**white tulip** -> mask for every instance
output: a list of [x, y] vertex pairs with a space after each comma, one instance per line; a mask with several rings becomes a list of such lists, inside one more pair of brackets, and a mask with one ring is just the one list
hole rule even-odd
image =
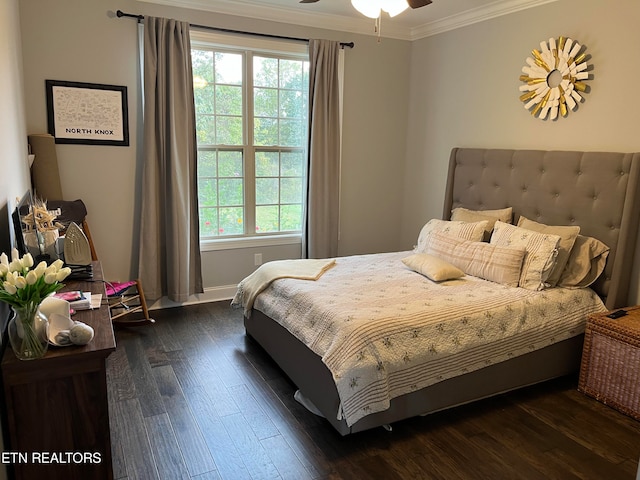
[[38, 278], [38, 277], [34, 270], [30, 270], [27, 274], [25, 278], [27, 284], [29, 285], [33, 285], [37, 282]]
[[71, 273], [71, 269], [68, 267], [63, 267], [57, 272], [56, 277], [57, 281], [60, 282], [64, 280]]
[[61, 259], [57, 259], [51, 264], [57, 269], [55, 270], [59, 270], [63, 267], [64, 263]]
[[25, 278], [21, 276], [18, 276], [15, 280], [15, 286], [19, 289], [25, 288], [27, 286], [27, 282]]
[[4, 265], [8, 267], [9, 263], [7, 255], [5, 253], [1, 253], [3, 254], [0, 254], [0, 264]]
[[45, 283], [50, 285], [56, 282], [57, 280], [57, 272], [52, 272], [48, 273], [45, 273], [44, 279]]
[[13, 248], [11, 252], [11, 260], [14, 261], [19, 260], [19, 253], [17, 249], [15, 248]]
[[16, 260], [12, 260], [9, 265], [9, 270], [12, 272], [20, 272], [24, 269], [23, 268], [22, 262], [18, 259]]
[[5, 276], [8, 272], [9, 270], [8, 265], [6, 265], [2, 263], [0, 263], [0, 277]]
[[36, 267], [34, 270], [39, 278], [44, 274], [47, 268], [47, 264], [45, 261], [41, 261]]
[[3, 284], [3, 288], [11, 295], [13, 295], [17, 293], [17, 288], [12, 284], [6, 281]]
[[27, 268], [31, 268], [34, 264], [34, 260], [32, 255], [30, 254], [32, 253], [27, 253], [22, 259], [23, 266]]

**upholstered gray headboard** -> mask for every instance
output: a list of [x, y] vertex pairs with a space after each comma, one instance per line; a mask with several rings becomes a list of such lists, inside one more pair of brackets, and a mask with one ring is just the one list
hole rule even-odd
[[580, 225], [581, 234], [599, 239], [611, 248], [605, 270], [592, 287], [603, 299], [609, 309], [627, 305], [629, 285], [640, 216], [640, 196], [638, 190], [640, 171], [640, 153], [590, 152], [455, 148], [451, 152], [443, 218], [448, 219], [453, 208], [462, 207], [477, 210], [513, 207], [515, 224], [521, 215], [538, 222], [553, 225]]

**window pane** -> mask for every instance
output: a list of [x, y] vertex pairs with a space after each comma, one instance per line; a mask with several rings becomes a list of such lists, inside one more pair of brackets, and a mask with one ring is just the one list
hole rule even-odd
[[242, 205], [243, 201], [243, 183], [242, 179], [235, 179], [219, 178], [218, 183], [219, 205], [224, 206], [235, 206]]
[[198, 151], [198, 177], [208, 177], [217, 175], [216, 151]]
[[218, 116], [216, 126], [217, 139], [216, 143], [220, 145], [242, 145], [243, 141], [242, 128], [242, 117]]
[[204, 85], [198, 86], [194, 85], [194, 95], [196, 114], [210, 114], [214, 113], [214, 86], [205, 84]]
[[194, 83], [213, 82], [213, 52], [202, 50], [192, 50], [192, 68], [194, 80]]
[[301, 152], [283, 152], [281, 155], [282, 169], [281, 176], [298, 176], [302, 177], [304, 173], [304, 154]]
[[257, 145], [278, 145], [278, 123], [276, 119], [260, 118], [255, 118], [254, 139], [254, 143]]
[[298, 89], [298, 90], [302, 89], [303, 76], [302, 61], [294, 60], [290, 60], [282, 59], [279, 64], [279, 84], [280, 88]]
[[300, 139], [304, 137], [302, 130], [302, 122], [298, 120], [281, 119], [279, 123], [280, 141], [280, 145], [287, 146], [300, 146]]
[[276, 117], [278, 113], [278, 90], [274, 89], [260, 88], [254, 88], [254, 116], [271, 117]]
[[217, 222], [218, 208], [200, 208], [200, 236], [213, 236], [218, 234], [218, 220]]
[[241, 116], [242, 114], [242, 88], [239, 86], [234, 86], [218, 85], [216, 88], [215, 107], [216, 113], [223, 114]]
[[273, 204], [277, 204], [279, 197], [279, 183], [278, 178], [256, 178], [256, 202], [258, 205]]
[[238, 85], [242, 85], [242, 73], [243, 69], [242, 64], [242, 55], [233, 53], [221, 52], [216, 52], [215, 57], [215, 82], [220, 83]]
[[273, 58], [268, 58], [256, 56], [253, 63], [254, 73], [254, 84], [258, 87], [267, 87], [278, 88], [278, 60]]
[[217, 180], [208, 178], [199, 178], [198, 183], [198, 199], [200, 207], [214, 207], [218, 205], [217, 184]]
[[301, 91], [282, 90], [284, 91], [280, 91], [280, 95], [279, 116], [285, 118], [295, 118], [299, 119], [303, 117], [303, 99]]
[[275, 176], [279, 175], [279, 152], [256, 152], [256, 177]]
[[219, 160], [218, 175], [221, 177], [242, 177], [243, 173], [242, 162], [242, 152], [235, 152], [221, 151], [218, 155]]
[[301, 178], [283, 178], [280, 180], [281, 184], [281, 194], [280, 203], [302, 203], [302, 192], [303, 182]]
[[207, 145], [215, 144], [215, 117], [211, 115], [197, 115], [196, 120], [196, 135], [198, 144], [203, 144]]
[[218, 231], [219, 235], [236, 235], [244, 233], [243, 218], [243, 207], [226, 207], [224, 208], [220, 208], [219, 221], [219, 226]]
[[276, 205], [272, 206], [256, 206], [256, 232], [261, 233], [265, 233], [278, 231], [279, 220], [278, 215], [279, 206]]
[[283, 231], [298, 231], [302, 230], [302, 205], [298, 204], [299, 205], [283, 205], [281, 208], [281, 222], [280, 229]]

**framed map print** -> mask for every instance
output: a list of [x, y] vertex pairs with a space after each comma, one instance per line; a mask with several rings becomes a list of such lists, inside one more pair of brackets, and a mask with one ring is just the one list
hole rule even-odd
[[46, 87], [48, 122], [48, 132], [55, 137], [55, 143], [62, 144], [80, 144], [129, 146], [127, 98], [127, 87], [120, 86], [51, 80], [45, 80]]

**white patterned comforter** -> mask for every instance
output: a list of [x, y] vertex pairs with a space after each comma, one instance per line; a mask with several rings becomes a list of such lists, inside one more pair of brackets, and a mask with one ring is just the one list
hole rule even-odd
[[601, 300], [591, 289], [572, 290], [559, 288], [537, 291], [509, 287], [469, 276], [437, 284], [410, 270], [400, 261], [412, 251], [338, 258], [335, 266], [315, 282], [287, 279], [276, 280], [256, 298], [254, 307], [277, 321], [321, 357], [333, 375], [341, 401], [341, 415], [350, 426], [363, 417], [388, 408], [393, 398], [436, 383], [567, 339], [584, 332], [587, 314], [606, 310]]

